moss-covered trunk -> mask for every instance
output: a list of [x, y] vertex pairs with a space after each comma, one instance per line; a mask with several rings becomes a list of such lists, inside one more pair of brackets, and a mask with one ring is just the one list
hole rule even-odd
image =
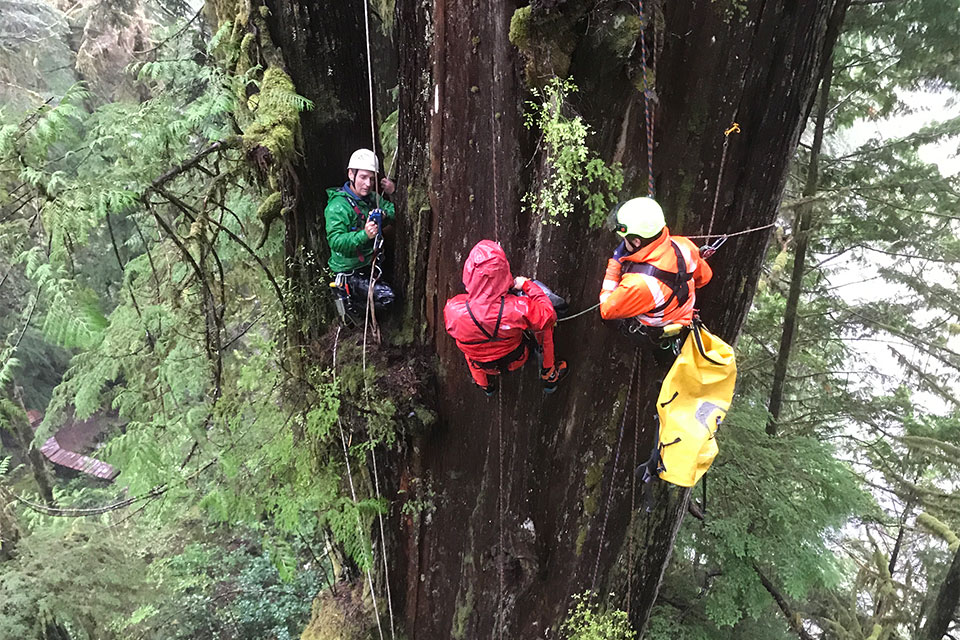
[[[506, 379], [499, 397], [488, 400], [473, 386], [460, 354], [443, 330], [442, 307], [447, 298], [461, 291], [461, 264], [471, 245], [485, 237], [501, 241], [518, 274], [540, 277], [580, 309], [595, 303], [604, 262], [615, 244], [608, 233], [589, 229], [583, 214], [549, 227], [521, 209], [520, 198], [542, 172], [536, 137], [521, 126], [527, 79], [546, 72], [571, 75], [580, 87], [574, 106], [595, 128], [592, 145], [606, 160], [620, 159], [626, 167], [628, 187], [624, 196], [645, 194], [642, 96], [637, 90], [639, 48], [632, 3], [536, 2], [515, 21], [514, 38], [529, 56], [509, 42], [509, 26], [519, 3], [484, 0], [397, 0], [397, 35], [400, 52], [400, 160], [403, 201], [399, 263], [406, 299], [407, 336], [435, 349], [439, 364], [440, 424], [407, 461], [403, 483], [432, 487], [434, 508], [399, 520], [403, 552], [394, 554], [394, 596], [400, 600], [409, 639], [496, 637], [501, 566], [503, 571], [504, 638], [544, 638], [563, 616], [572, 595], [595, 586], [623, 607], [629, 594], [632, 620], [639, 629], [647, 622], [688, 493], [660, 485], [652, 513], [636, 513], [631, 589], [625, 581], [634, 464], [648, 453], [654, 437], [653, 403], [659, 381], [651, 358], [644, 356], [634, 377], [635, 347], [592, 314], [561, 325], [557, 333], [559, 355], [571, 363], [572, 373], [556, 395], [544, 398], [533, 366]], [[708, 228], [725, 129], [735, 117], [744, 132], [731, 140], [713, 230], [730, 233], [774, 221], [787, 169], [847, 0], [662, 3], [646, 34], [657, 59], [655, 173], [658, 194], [673, 229], [697, 235]], [[705, 323], [725, 338], [734, 340], [751, 301], [769, 234], [765, 231], [732, 239], [714, 259], [715, 281], [701, 293]]]

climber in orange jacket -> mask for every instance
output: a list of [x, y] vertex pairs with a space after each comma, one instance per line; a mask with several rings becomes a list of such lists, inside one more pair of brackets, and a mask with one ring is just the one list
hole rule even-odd
[[[473, 247], [463, 268], [463, 282], [467, 292], [448, 299], [444, 309], [445, 327], [464, 354], [474, 381], [490, 396], [497, 389], [490, 377], [519, 369], [525, 364], [532, 348], [542, 353], [541, 376], [545, 392], [552, 393], [568, 369], [565, 361], [554, 361], [553, 331], [557, 316], [550, 298], [536, 282], [523, 277], [513, 277], [505, 253], [498, 243], [483, 239]], [[519, 290], [524, 295], [517, 295], [511, 290]]]
[[683, 236], [671, 236], [660, 205], [653, 198], [642, 197], [629, 200], [618, 209], [616, 233], [623, 239], [608, 262], [600, 296], [600, 314], [605, 319], [633, 319], [628, 329], [632, 333], [642, 332], [657, 343], [665, 328], [671, 325], [690, 326], [695, 312], [696, 290], [709, 282], [712, 276], [712, 270], [694, 243]]

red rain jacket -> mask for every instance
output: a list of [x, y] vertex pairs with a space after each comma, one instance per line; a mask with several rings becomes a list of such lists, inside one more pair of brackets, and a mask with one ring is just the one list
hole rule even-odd
[[[524, 283], [522, 289], [526, 298], [508, 293], [514, 281], [506, 255], [500, 245], [490, 240], [482, 240], [473, 247], [464, 265], [462, 278], [467, 293], [458, 295], [447, 301], [444, 310], [445, 327], [469, 361], [492, 362], [509, 354], [520, 346], [523, 330], [528, 329], [537, 332], [552, 330], [557, 316], [548, 297], [531, 279]], [[496, 340], [490, 341], [477, 324], [478, 322], [488, 334], [493, 335], [496, 327]], [[496, 326], [502, 299], [503, 309], [499, 327]], [[467, 304], [477, 323], [471, 318]], [[543, 366], [552, 366], [552, 362], [547, 363]]]

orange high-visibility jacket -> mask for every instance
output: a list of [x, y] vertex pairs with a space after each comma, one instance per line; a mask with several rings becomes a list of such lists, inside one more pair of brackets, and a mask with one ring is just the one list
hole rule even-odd
[[[671, 236], [666, 227], [660, 237], [652, 243], [622, 258], [621, 262], [610, 259], [600, 297], [600, 312], [603, 319], [624, 319], [636, 317], [641, 323], [650, 326], [664, 326], [675, 323], [689, 325], [693, 316], [696, 299], [695, 290], [709, 282], [712, 276], [712, 268], [699, 256], [699, 250], [693, 242], [683, 236]], [[680, 281], [678, 256], [682, 260], [687, 279]]]

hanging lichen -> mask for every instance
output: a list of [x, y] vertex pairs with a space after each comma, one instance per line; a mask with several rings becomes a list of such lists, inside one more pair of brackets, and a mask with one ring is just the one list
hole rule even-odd
[[917, 525], [922, 527], [948, 544], [950, 552], [956, 552], [960, 545], [960, 539], [950, 527], [929, 513], [924, 512], [918, 515], [916, 519]]

